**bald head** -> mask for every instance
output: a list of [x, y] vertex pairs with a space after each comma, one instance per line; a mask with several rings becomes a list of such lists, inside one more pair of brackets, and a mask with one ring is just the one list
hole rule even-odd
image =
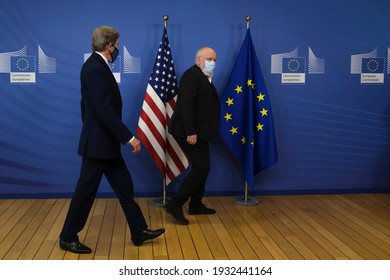
[[203, 47], [197, 51], [195, 61], [196, 65], [200, 67], [206, 76], [207, 76], [211, 77], [213, 73], [211, 72], [204, 71], [205, 65], [205, 61], [211, 61], [215, 62], [217, 61], [217, 57], [216, 53], [212, 48], [208, 47]]
[[197, 51], [195, 61], [196, 59], [196, 64], [198, 64], [198, 60], [202, 58], [205, 60], [215, 60], [216, 62], [216, 53], [212, 48], [208, 47], [203, 47]]

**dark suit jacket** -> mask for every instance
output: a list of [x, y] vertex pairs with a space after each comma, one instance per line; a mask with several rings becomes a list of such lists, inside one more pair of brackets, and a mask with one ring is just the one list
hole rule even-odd
[[134, 136], [122, 122], [122, 100], [119, 88], [115, 79], [108, 65], [100, 55], [94, 52], [83, 65], [80, 76], [81, 84], [81, 111], [83, 124], [80, 138], [78, 151], [79, 155], [86, 157], [107, 159], [121, 157], [120, 143], [125, 144]]
[[197, 134], [198, 140], [203, 141], [211, 141], [217, 137], [219, 128], [220, 108], [219, 96], [214, 86], [203, 73], [197, 65], [194, 65], [187, 70], [182, 76], [179, 87], [177, 103], [169, 125], [169, 131], [173, 136], [186, 137], [189, 135]]

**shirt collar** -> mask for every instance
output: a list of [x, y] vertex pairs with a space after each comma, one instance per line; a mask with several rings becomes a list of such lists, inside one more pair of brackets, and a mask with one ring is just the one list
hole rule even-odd
[[100, 55], [104, 60], [107, 64], [108, 66], [108, 61], [105, 56], [101, 53], [96, 51], [96, 53]]

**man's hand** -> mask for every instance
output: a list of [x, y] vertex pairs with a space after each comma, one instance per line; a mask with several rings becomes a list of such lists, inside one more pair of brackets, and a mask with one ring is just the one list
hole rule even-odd
[[193, 135], [191, 135], [187, 136], [187, 142], [192, 145], [195, 145], [197, 141], [197, 135], [195, 134]]
[[128, 143], [134, 148], [132, 152], [134, 154], [138, 154], [140, 152], [141, 148], [141, 142], [135, 137]]

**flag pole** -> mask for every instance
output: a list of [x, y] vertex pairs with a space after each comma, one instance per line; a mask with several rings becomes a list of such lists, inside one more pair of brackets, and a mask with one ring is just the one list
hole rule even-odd
[[163, 207], [166, 203], [166, 179], [164, 175], [163, 184], [163, 197], [153, 199], [152, 202], [153, 205], [157, 207]]
[[[164, 174], [163, 183], [163, 197], [161, 198], [157, 198], [152, 201], [153, 206], [162, 207], [166, 204], [166, 174]], [[169, 18], [168, 14], [163, 16], [164, 24], [164, 29], [167, 29], [167, 22]]]
[[[253, 197], [248, 197], [248, 183], [246, 180], [245, 183], [244, 197], [238, 197], [234, 200], [234, 204], [235, 203], [242, 206], [254, 206], [259, 203], [259, 200], [257, 198]], [[245, 18], [247, 23], [247, 29], [251, 28], [250, 27], [250, 22], [251, 18], [250, 16], [246, 16]]]
[[167, 29], [167, 22], [169, 18], [169, 16], [168, 15], [164, 15], [163, 17], [164, 23], [164, 28]]
[[247, 29], [251, 28], [250, 27], [250, 23], [251, 17], [250, 16], [246, 16], [246, 19], [245, 17], [247, 24]]
[[248, 194], [248, 185], [247, 181], [245, 181], [245, 185], [244, 196], [242, 197], [238, 197], [234, 199], [234, 203], [239, 205], [242, 206], [254, 206], [258, 204], [259, 202], [259, 200], [255, 197], [249, 197]]
[[157, 207], [163, 207], [166, 203], [166, 180], [164, 175], [163, 184], [163, 197], [153, 199], [152, 202], [153, 205]]

